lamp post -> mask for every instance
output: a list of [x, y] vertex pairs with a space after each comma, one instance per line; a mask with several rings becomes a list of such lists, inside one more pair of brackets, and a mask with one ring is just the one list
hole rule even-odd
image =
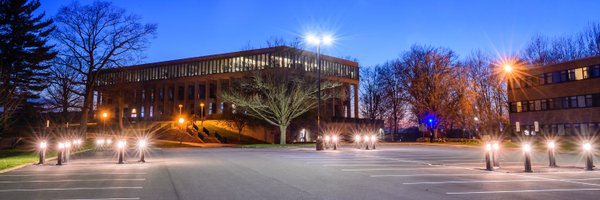
[[103, 124], [103, 133], [106, 133], [106, 119], [108, 116], [108, 115], [105, 111], [103, 114], [102, 112]]
[[318, 84], [317, 99], [318, 99], [317, 108], [317, 131], [318, 135], [317, 140], [316, 150], [323, 150], [323, 148], [322, 139], [320, 139], [322, 135], [320, 128], [321, 102], [321, 70], [320, 53], [321, 45], [323, 44], [328, 45], [332, 43], [333, 42], [333, 38], [331, 36], [327, 35], [320, 37], [313, 35], [309, 35], [305, 38], [309, 44], [314, 45], [316, 46], [317, 54], [316, 56], [318, 80], [317, 79]]
[[377, 137], [375, 135], [371, 135], [371, 138], [370, 138], [372, 145], [372, 149], [376, 149], [376, 147]]
[[123, 140], [119, 140], [117, 143], [118, 157], [118, 164], [124, 164], [124, 154], [126, 143], [127, 142]]
[[360, 149], [361, 147], [361, 143], [360, 145], [361, 140], [361, 136], [359, 135], [355, 135], [354, 137], [354, 141], [356, 144], [357, 149]]
[[330, 142], [331, 138], [329, 135], [326, 135], [325, 138], [325, 142], [324, 143], [325, 149], [328, 149], [329, 147]]
[[63, 161], [63, 152], [65, 145], [64, 147], [64, 143], [60, 142], [59, 142], [57, 146], [58, 150], [57, 157], [57, 164], [55, 165], [62, 165]]
[[70, 149], [72, 145], [70, 141], [66, 141], [65, 144], [65, 152], [63, 154], [64, 158], [64, 162], [68, 162], [70, 158]]
[[492, 146], [493, 148], [492, 154], [493, 166], [496, 167], [500, 167], [499, 160], [499, 154], [500, 144], [499, 146], [498, 142], [494, 142]]
[[550, 167], [557, 167], [556, 162], [555, 155], [555, 151], [556, 145], [554, 141], [549, 141], [547, 146], [548, 146], [549, 164]]
[[366, 150], [369, 150], [370, 137], [368, 135], [364, 135], [363, 139], [364, 137], [364, 142], [366, 146]]
[[492, 145], [488, 143], [488, 144], [485, 145], [485, 156], [486, 170], [489, 171], [494, 171], [494, 169], [492, 165], [491, 159]]
[[333, 149], [333, 150], [337, 150], [338, 138], [337, 134], [336, 136], [335, 134], [333, 137], [332, 135]]
[[593, 156], [592, 145], [589, 143], [587, 142], [583, 144], [583, 148], [586, 159], [586, 161], [585, 170], [590, 171], [592, 171], [594, 166], [593, 163]]
[[183, 105], [181, 104], [178, 105], [179, 109], [179, 113], [181, 116], [182, 112]]
[[524, 144], [523, 146], [523, 150], [525, 158], [524, 167], [524, 172], [532, 172], [531, 159], [531, 145], [529, 144]]
[[204, 103], [200, 103], [201, 111], [200, 115], [201, 113], [200, 119], [201, 117], [201, 125], [203, 125], [204, 117], [204, 110], [203, 112], [204, 108]]
[[41, 143], [40, 141], [39, 148], [39, 160], [38, 165], [43, 165], [45, 162], [45, 156], [47, 147], [47, 143], [46, 141], [42, 141]]
[[147, 143], [148, 142], [144, 139], [140, 139], [138, 142], [138, 145], [140, 153], [140, 160], [138, 162], [146, 163], [145, 162], [145, 151]]

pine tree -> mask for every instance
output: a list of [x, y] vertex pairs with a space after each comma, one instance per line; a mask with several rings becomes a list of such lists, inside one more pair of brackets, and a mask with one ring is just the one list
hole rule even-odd
[[22, 111], [29, 113], [32, 109], [39, 108], [40, 97], [39, 93], [47, 87], [47, 80], [48, 74], [47, 70], [50, 66], [50, 61], [56, 56], [56, 52], [52, 51], [53, 46], [48, 44], [48, 36], [54, 29], [53, 23], [51, 19], [44, 19], [44, 13], [35, 16], [34, 12], [40, 7], [40, 2], [36, 0], [32, 1], [24, 0], [0, 0], [0, 104], [0, 121], [1, 125], [0, 132], [5, 131], [9, 124], [22, 117], [32, 117], [25, 115], [15, 115], [15, 112]]

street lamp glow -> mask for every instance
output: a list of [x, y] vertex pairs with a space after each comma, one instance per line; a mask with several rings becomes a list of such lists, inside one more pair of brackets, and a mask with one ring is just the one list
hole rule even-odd
[[490, 144], [486, 144], [485, 148], [487, 152], [488, 151], [491, 151], [492, 149], [492, 145]]
[[361, 136], [359, 135], [355, 135], [354, 138], [355, 143], [356, 142], [360, 142], [361, 140]]
[[147, 144], [146, 140], [142, 139], [143, 140], [139, 140], [138, 143], [139, 148], [145, 148]]
[[123, 149], [124, 148], [126, 144], [125, 141], [121, 140], [119, 142], [118, 140], [117, 146], [119, 149]]
[[315, 45], [319, 45], [320, 43], [320, 39], [316, 36], [312, 34], [310, 34], [306, 36], [306, 41], [310, 44]]
[[325, 135], [325, 141], [328, 142], [332, 139], [331, 138], [328, 134], [326, 137]]
[[369, 142], [370, 137], [367, 135], [364, 136], [364, 141], [367, 142]]
[[58, 149], [62, 149], [65, 148], [65, 144], [61, 142], [59, 143], [58, 144]]
[[513, 71], [513, 67], [509, 64], [505, 64], [503, 67], [504, 71], [507, 73], [511, 73]]
[[338, 137], [339, 136], [336, 135], [332, 136], [333, 143], [334, 142], [338, 142]]
[[523, 147], [523, 151], [526, 152], [530, 152], [531, 150], [531, 145], [529, 144], [524, 144]]
[[103, 114], [102, 112], [102, 117], [105, 118], [107, 118], [108, 115], [105, 111]]
[[108, 145], [112, 144], [112, 140], [111, 139], [107, 139], [106, 142]]
[[182, 124], [186, 121], [185, 120], [183, 117], [180, 117], [178, 120], [179, 123]]
[[66, 148], [70, 148], [71, 147], [71, 143], [72, 142], [69, 141], [65, 142], [65, 146]]
[[557, 146], [556, 145], [554, 141], [550, 141], [551, 142], [548, 142], [547, 146], [549, 147], [547, 148], [553, 149]]
[[500, 147], [498, 143], [494, 143], [493, 145], [493, 149], [495, 150], [499, 150]]
[[40, 149], [46, 149], [47, 147], [47, 142], [46, 141], [42, 141], [42, 143], [41, 141], [39, 145]]
[[479, 121], [479, 118], [478, 117], [474, 117], [474, 121]]
[[375, 135], [371, 135], [371, 138], [370, 138], [372, 142], [376, 142], [377, 141], [377, 137]]
[[586, 151], [590, 151], [592, 148], [590, 143], [584, 143], [583, 145], [583, 149]]
[[100, 138], [96, 140], [96, 144], [99, 145], [103, 145], [105, 142], [106, 141], [102, 138]]
[[324, 35], [320, 37], [316, 35], [312, 34], [308, 34], [305, 38], [306, 42], [309, 44], [317, 46], [324, 45], [330, 45], [333, 43], [334, 39], [331, 35]]
[[329, 44], [333, 43], [333, 39], [331, 35], [326, 35], [322, 37], [321, 42], [326, 45], [331, 45]]

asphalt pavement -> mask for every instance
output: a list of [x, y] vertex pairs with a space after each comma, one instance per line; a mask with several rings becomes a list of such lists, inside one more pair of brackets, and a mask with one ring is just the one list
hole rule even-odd
[[42, 166], [33, 165], [0, 175], [0, 199], [207, 199], [211, 200], [224, 199], [341, 199], [345, 200], [388, 199], [597, 199], [600, 195], [600, 170], [584, 171], [584, 158], [576, 154], [558, 154], [557, 160], [558, 168], [548, 168], [547, 153], [543, 150], [533, 152], [533, 173], [523, 172], [523, 153], [518, 150], [501, 150], [499, 168], [492, 172], [485, 170], [483, 149], [414, 145], [379, 145], [376, 150], [359, 150], [350, 145], [343, 146], [338, 150], [315, 151], [311, 148], [276, 148], [254, 149], [230, 148], [186, 148], [154, 149], [146, 154], [146, 163], [137, 163], [137, 152], [130, 150], [125, 164], [117, 164], [116, 154], [110, 151], [91, 151], [75, 156], [65, 165], [56, 167], [54, 160]]

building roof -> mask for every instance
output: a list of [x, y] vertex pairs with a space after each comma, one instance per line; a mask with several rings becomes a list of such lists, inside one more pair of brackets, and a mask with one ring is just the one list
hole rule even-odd
[[[308, 51], [292, 47], [286, 46], [278, 46], [274, 47], [263, 48], [248, 50], [226, 53], [209, 55], [196, 57], [187, 58], [155, 62], [114, 68], [100, 70], [103, 71], [110, 71], [129, 70], [142, 68], [156, 66], [185, 63], [200, 61], [212, 60], [228, 58], [242, 56], [254, 55], [266, 53], [277, 52], [294, 51], [299, 52], [303, 54], [312, 54], [316, 56], [315, 52]], [[340, 63], [351, 66], [358, 67], [358, 63], [350, 60], [329, 56], [321, 54], [321, 59], [327, 60]]]

